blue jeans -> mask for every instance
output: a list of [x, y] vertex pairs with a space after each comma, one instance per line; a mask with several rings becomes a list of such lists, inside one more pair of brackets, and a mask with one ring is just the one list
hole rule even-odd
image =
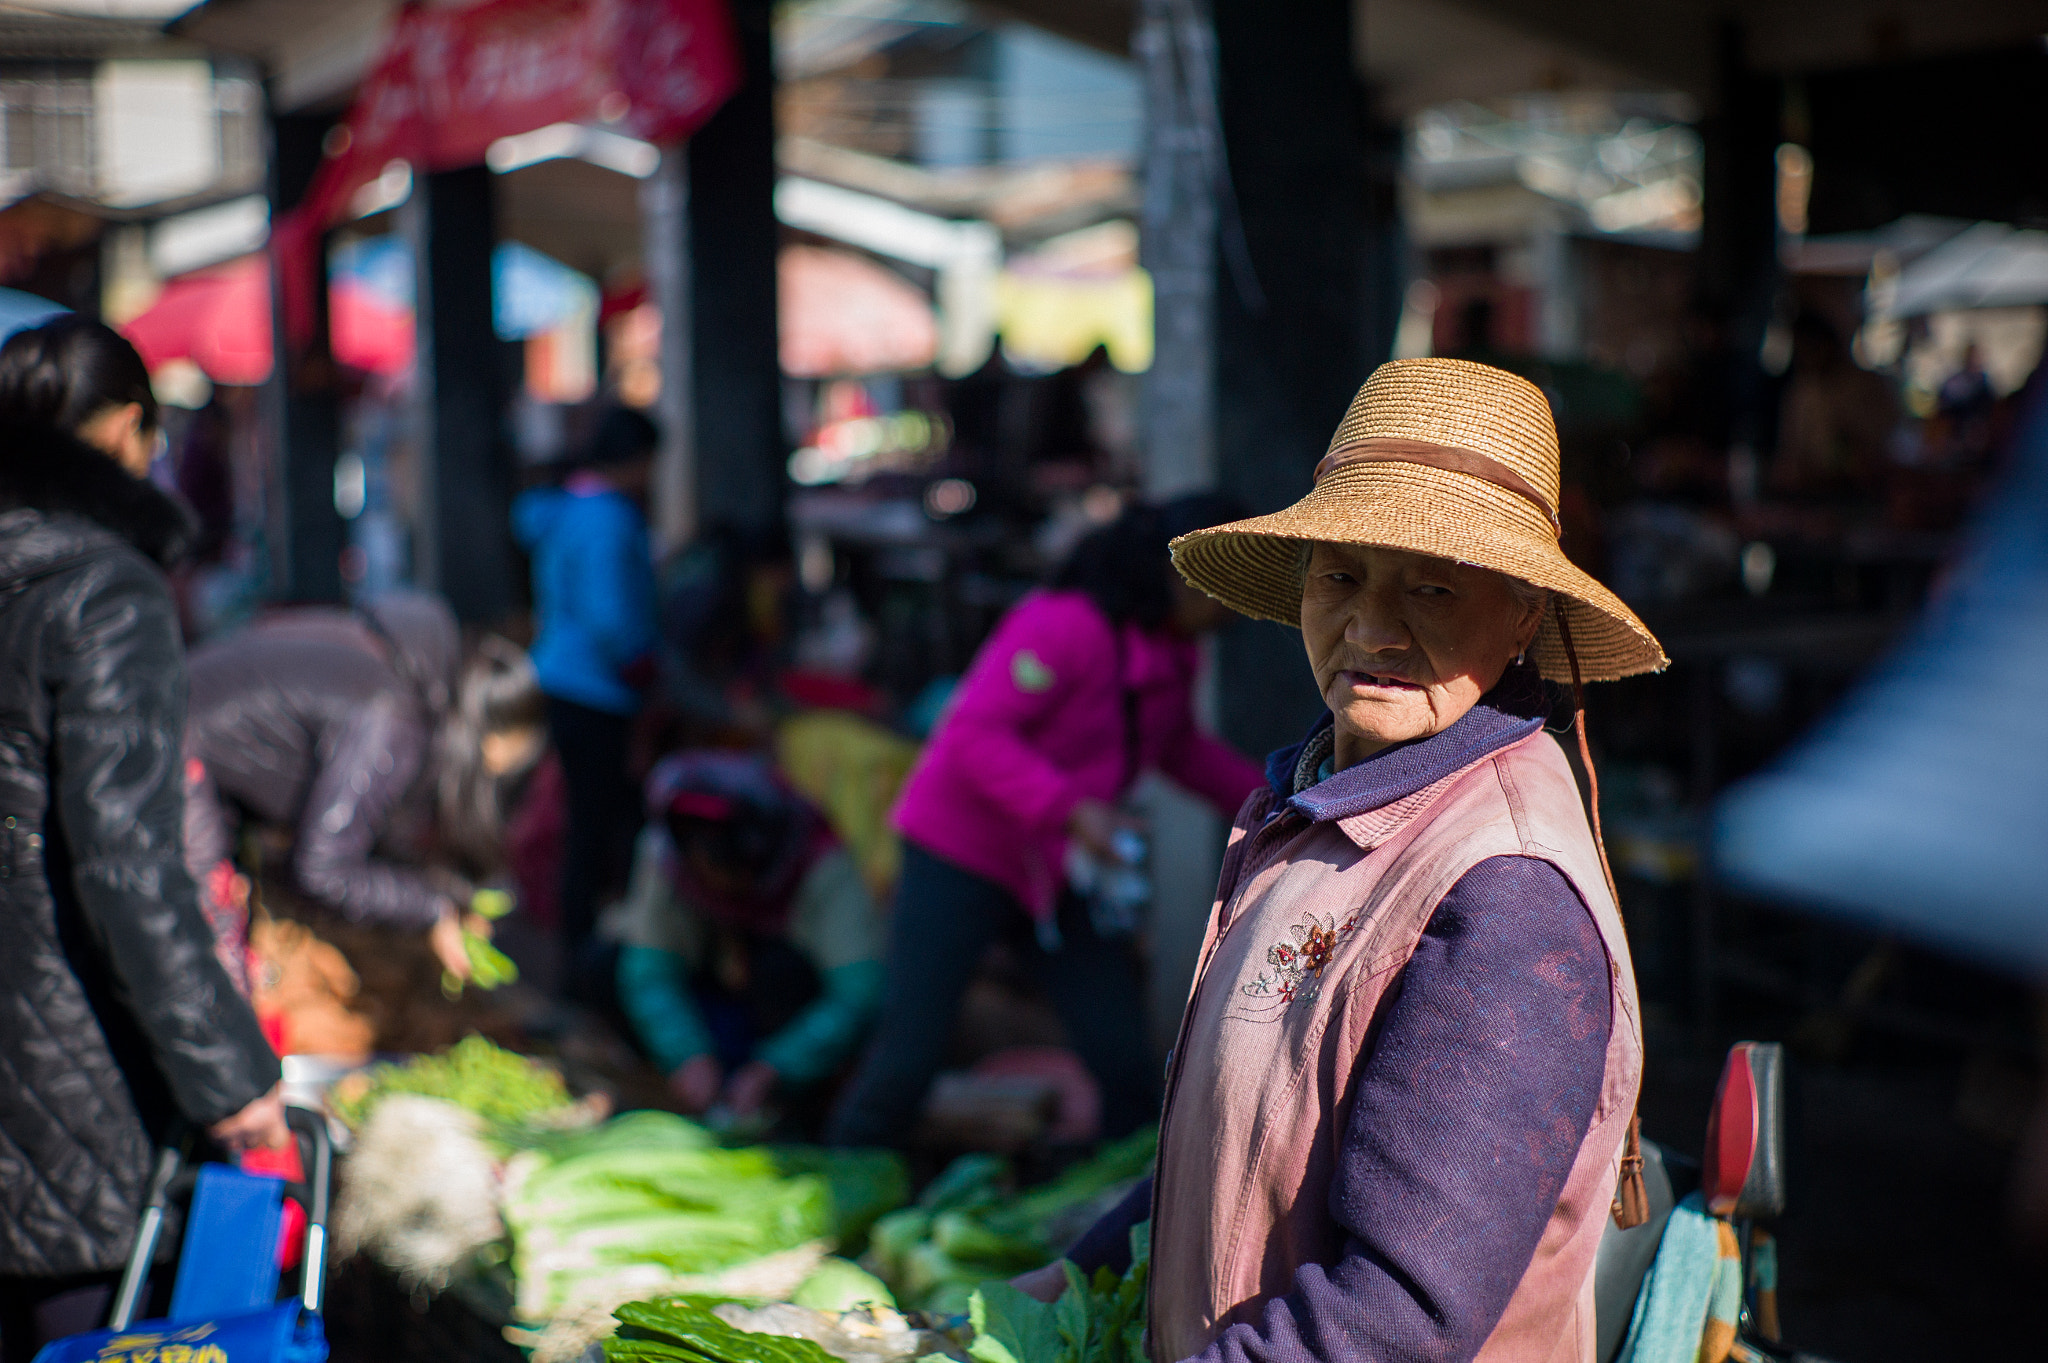
[[1057, 910], [1063, 945], [1050, 953], [1039, 946], [1023, 907], [1003, 888], [907, 842], [890, 926], [884, 1006], [875, 1036], [831, 1117], [826, 1140], [842, 1146], [903, 1145], [941, 1066], [963, 994], [983, 954], [1000, 937], [1014, 941], [1067, 1027], [1069, 1042], [1101, 1087], [1103, 1135], [1117, 1138], [1158, 1117], [1161, 1071], [1147, 1044], [1140, 963], [1129, 939], [1105, 939], [1095, 934], [1083, 903], [1064, 895]]

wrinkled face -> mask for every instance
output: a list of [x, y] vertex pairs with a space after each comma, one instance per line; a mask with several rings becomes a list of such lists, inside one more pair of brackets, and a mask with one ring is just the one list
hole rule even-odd
[[1301, 603], [1301, 628], [1316, 682], [1337, 726], [1335, 765], [1340, 770], [1391, 745], [1432, 736], [1458, 720], [1497, 682], [1508, 664], [1533, 639], [1540, 621], [1540, 607], [1518, 605], [1505, 577], [1490, 570], [1397, 550], [1319, 543], [1312, 547]]

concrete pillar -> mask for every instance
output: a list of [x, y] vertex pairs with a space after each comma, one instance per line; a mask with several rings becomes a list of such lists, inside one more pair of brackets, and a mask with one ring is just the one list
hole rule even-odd
[[1710, 433], [1731, 448], [1746, 447], [1751, 454], [1773, 437], [1768, 407], [1769, 387], [1760, 357], [1765, 332], [1772, 322], [1780, 281], [1776, 208], [1776, 149], [1781, 139], [1782, 83], [1747, 69], [1741, 26], [1730, 21], [1718, 36], [1716, 105], [1700, 125], [1704, 154], [1703, 214], [1697, 304], [1719, 328], [1722, 341], [1709, 389], [1720, 395], [1717, 429]]
[[1155, 358], [1140, 387], [1143, 493], [1156, 500], [1215, 487], [1215, 338], [1216, 237], [1223, 151], [1217, 116], [1215, 34], [1201, 0], [1142, 0], [1132, 48], [1143, 76], [1146, 102], [1141, 254], [1154, 286]]
[[651, 527], [662, 551], [687, 543], [696, 533], [698, 519], [697, 410], [695, 399], [693, 272], [690, 244], [688, 148], [677, 146], [666, 151], [656, 173], [640, 184], [644, 269], [650, 296], [663, 320], [659, 354], [660, 392], [655, 414], [662, 433], [650, 488]]
[[[342, 597], [340, 558], [345, 542], [345, 526], [334, 504], [334, 468], [339, 449], [339, 405], [328, 335], [324, 245], [307, 266], [317, 273], [309, 292], [316, 301], [317, 323], [307, 344], [296, 348], [288, 343], [282, 309], [283, 290], [272, 257], [273, 369], [262, 398], [272, 469], [269, 520], [274, 575], [273, 598], [290, 602], [338, 602]], [[299, 202], [322, 160], [321, 143], [334, 120], [325, 116], [273, 114], [269, 120], [270, 145], [268, 193], [273, 222]]]
[[412, 195], [400, 213], [414, 253], [417, 282], [416, 427], [420, 460], [418, 522], [415, 528], [414, 577], [419, 586], [442, 593], [464, 622], [495, 623], [515, 609], [519, 598], [508, 518], [513, 482], [512, 457], [502, 430], [504, 388], [499, 346], [493, 329], [491, 255], [495, 240], [492, 172], [480, 166], [416, 176]]
[[733, 0], [731, 11], [743, 68], [743, 86], [689, 142], [687, 162], [687, 214], [690, 272], [691, 366], [694, 374], [696, 518], [699, 527], [725, 525], [758, 535], [781, 526], [787, 450], [782, 424], [778, 345], [776, 264], [779, 235], [773, 204], [775, 180], [771, 0]]
[[[1368, 337], [1392, 328], [1368, 325], [1371, 218], [1363, 94], [1353, 66], [1352, 4], [1347, 0], [1298, 0], [1280, 23], [1262, 0], [1214, 0], [1223, 131], [1255, 293], [1239, 285], [1228, 266], [1231, 240], [1225, 235], [1217, 301], [1217, 439], [1219, 486], [1259, 513], [1280, 508], [1307, 492], [1312, 472], [1349, 401], [1381, 352], [1368, 351]], [[1296, 632], [1276, 625], [1245, 623], [1219, 638], [1219, 717], [1224, 735], [1248, 753], [1262, 753], [1297, 739], [1321, 708]]]

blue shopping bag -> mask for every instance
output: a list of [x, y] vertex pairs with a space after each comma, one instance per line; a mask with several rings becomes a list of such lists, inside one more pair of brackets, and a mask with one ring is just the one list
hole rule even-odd
[[184, 1160], [177, 1144], [161, 1151], [108, 1328], [54, 1340], [37, 1353], [34, 1363], [325, 1363], [329, 1353], [319, 1312], [324, 1287], [325, 1239], [332, 1157], [324, 1117], [287, 1106], [287, 1124], [312, 1142], [311, 1178], [292, 1193], [309, 1204], [300, 1295], [276, 1302], [279, 1275], [277, 1255], [285, 1181], [209, 1163], [198, 1171], [167, 1318], [136, 1322], [131, 1319], [148, 1279], [172, 1184]]
[[105, 1329], [53, 1341], [36, 1355], [35, 1363], [324, 1363], [329, 1352], [318, 1317], [304, 1311], [300, 1300], [292, 1299], [260, 1310], [198, 1322], [182, 1323], [166, 1320], [136, 1322], [122, 1329]]

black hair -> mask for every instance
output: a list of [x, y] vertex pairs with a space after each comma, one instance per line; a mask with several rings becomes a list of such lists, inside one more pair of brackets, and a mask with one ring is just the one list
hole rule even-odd
[[745, 878], [750, 883], [758, 882], [774, 867], [789, 838], [791, 811], [787, 808], [768, 807], [746, 799], [734, 799], [731, 815], [716, 819], [670, 811], [663, 819], [673, 844], [680, 853], [696, 852], [717, 868]]
[[484, 635], [474, 643], [461, 669], [455, 700], [440, 729], [437, 801], [441, 842], [479, 874], [493, 874], [502, 862], [507, 796], [531, 770], [532, 762], [523, 770], [494, 775], [484, 767], [483, 740], [491, 733], [524, 728], [538, 729], [545, 724], [545, 702], [532, 664], [524, 650], [496, 635]]
[[637, 462], [651, 457], [659, 446], [661, 435], [659, 425], [642, 411], [624, 406], [613, 406], [606, 409], [599, 418], [589, 443], [572, 462], [576, 467], [606, 467]]
[[1168, 546], [1173, 539], [1192, 531], [1241, 518], [1245, 512], [1234, 499], [1215, 493], [1196, 493], [1159, 504], [1133, 503], [1113, 522], [1084, 536], [1052, 575], [1048, 584], [1057, 589], [1083, 591], [1113, 623], [1134, 623], [1147, 631], [1163, 627], [1171, 616], [1173, 572]]
[[145, 364], [133, 346], [117, 332], [99, 322], [72, 313], [15, 334], [0, 346], [0, 422], [37, 424], [74, 434], [101, 412], [133, 402], [140, 405], [144, 430], [158, 429], [160, 411]]

